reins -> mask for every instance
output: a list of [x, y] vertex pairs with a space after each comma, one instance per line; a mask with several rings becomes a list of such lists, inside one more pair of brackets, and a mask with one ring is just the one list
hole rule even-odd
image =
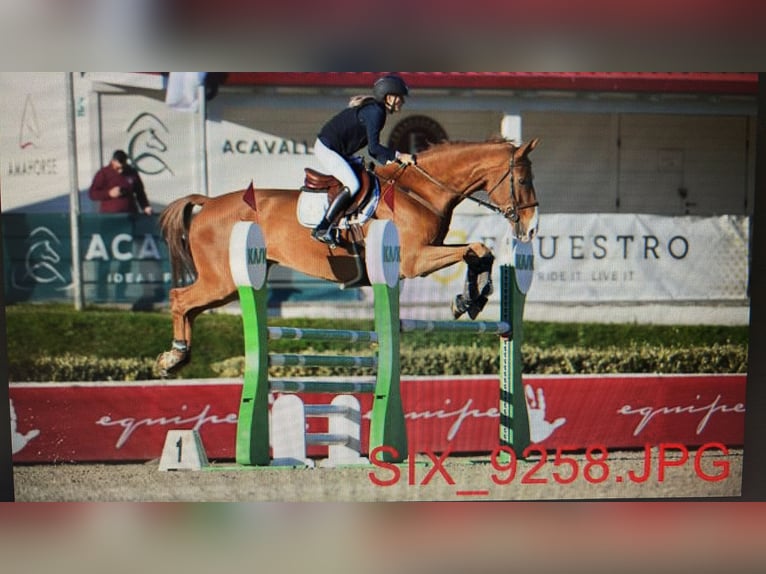
[[[514, 180], [510, 177], [510, 191], [511, 205], [505, 209], [468, 194], [467, 198], [483, 207], [501, 215], [515, 223], [519, 218], [518, 211], [537, 207], [540, 203], [536, 201], [520, 205], [516, 204], [516, 198]], [[410, 190], [398, 184], [398, 180], [409, 165], [402, 165], [391, 180], [396, 187], [406, 195], [414, 199], [433, 213], [440, 217], [444, 215], [429, 202]], [[463, 194], [435, 178], [420, 166], [416, 164], [411, 164], [416, 170], [433, 184], [454, 195], [462, 198]], [[512, 156], [509, 168], [487, 193], [489, 197], [512, 173], [515, 165]]]
[[[393, 177], [386, 179], [390, 184], [395, 187], [406, 196], [414, 200], [440, 218], [445, 215], [429, 202], [411, 190], [399, 184], [398, 180], [404, 172], [408, 166], [407, 164], [401, 164], [397, 169]], [[435, 179], [417, 165], [413, 164], [422, 174], [435, 184], [452, 193], [459, 195], [459, 192], [452, 190], [442, 183]]]

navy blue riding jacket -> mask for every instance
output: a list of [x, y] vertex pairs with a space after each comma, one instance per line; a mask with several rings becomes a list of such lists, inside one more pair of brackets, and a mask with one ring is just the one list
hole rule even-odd
[[328, 147], [348, 159], [366, 146], [371, 157], [380, 163], [384, 164], [395, 159], [395, 151], [379, 143], [380, 133], [386, 123], [386, 111], [383, 104], [375, 100], [357, 107], [348, 107], [329, 120], [320, 131], [318, 137]]

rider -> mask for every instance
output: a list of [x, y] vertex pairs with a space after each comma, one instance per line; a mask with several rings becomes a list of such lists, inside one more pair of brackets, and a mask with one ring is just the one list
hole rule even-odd
[[399, 112], [409, 91], [403, 79], [394, 73], [378, 78], [373, 86], [372, 96], [356, 96], [350, 99], [349, 106], [329, 120], [320, 131], [314, 145], [314, 154], [327, 172], [337, 178], [345, 186], [328, 208], [321, 222], [311, 233], [314, 238], [324, 243], [333, 244], [332, 229], [341, 215], [352, 203], [360, 187], [359, 181], [349, 163], [354, 154], [366, 146], [371, 157], [383, 165], [395, 161], [407, 165], [415, 164], [416, 159], [415, 155], [392, 150], [380, 143], [380, 134], [386, 122], [386, 115]]

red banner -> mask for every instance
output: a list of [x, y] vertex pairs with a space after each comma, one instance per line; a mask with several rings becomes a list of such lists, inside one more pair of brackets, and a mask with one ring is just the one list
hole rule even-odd
[[[235, 432], [241, 389], [239, 380], [180, 381], [176, 382], [67, 384], [47, 383], [11, 383], [10, 389], [14, 462], [123, 461], [144, 461], [160, 458], [167, 430], [198, 429], [208, 457], [221, 460], [234, 458]], [[530, 376], [524, 377], [532, 441], [544, 448], [584, 449], [600, 446], [610, 449], [644, 447], [648, 444], [677, 443], [691, 447], [716, 442], [731, 446], [744, 444], [745, 375], [617, 375], [613, 376]], [[402, 395], [410, 446], [412, 452], [490, 453], [498, 444], [498, 403], [499, 383], [496, 377], [445, 378], [429, 377], [402, 379]], [[371, 395], [358, 395], [363, 411], [362, 446], [366, 452]], [[306, 403], [330, 403], [331, 395], [299, 394]], [[309, 432], [324, 432], [327, 421], [309, 418]]]

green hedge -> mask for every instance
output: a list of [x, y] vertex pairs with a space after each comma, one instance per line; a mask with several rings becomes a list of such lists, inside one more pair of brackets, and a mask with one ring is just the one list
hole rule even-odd
[[[747, 369], [747, 349], [733, 345], [717, 345], [712, 347], [690, 348], [654, 348], [646, 346], [636, 346], [626, 349], [615, 347], [597, 350], [582, 348], [565, 348], [545, 349], [526, 345], [522, 349], [523, 372], [527, 374], [598, 374], [621, 373], [745, 373]], [[482, 347], [471, 347], [440, 345], [431, 349], [402, 349], [400, 357], [402, 375], [414, 376], [498, 374], [499, 370], [499, 350]], [[348, 375], [350, 371], [339, 368], [270, 367], [270, 375], [275, 377], [298, 376], [331, 376]], [[244, 367], [244, 357], [236, 357], [211, 366], [221, 376], [242, 376]], [[372, 374], [371, 370], [359, 370], [354, 374], [367, 375]]]
[[[172, 337], [171, 318], [168, 312], [137, 312], [101, 308], [78, 311], [63, 305], [18, 304], [6, 307], [10, 381], [48, 381], [143, 380], [155, 378], [154, 365], [157, 355], [169, 348]], [[523, 352], [525, 373], [605, 373], [746, 372], [748, 326], [671, 326], [628, 324], [597, 324], [525, 322]], [[477, 337], [471, 333], [404, 333], [401, 338], [402, 372], [406, 375], [466, 374], [496, 373], [498, 369], [498, 342], [496, 337]], [[242, 371], [243, 333], [241, 317], [225, 313], [205, 313], [196, 320], [191, 362], [175, 374], [173, 378], [207, 378], [221, 376], [241, 376]], [[369, 345], [342, 345], [312, 341], [275, 340], [270, 342], [271, 353], [337, 353], [366, 354], [370, 352]], [[272, 318], [269, 324], [330, 329], [372, 329], [371, 320], [284, 318]], [[305, 375], [308, 369], [271, 370], [274, 376]], [[337, 369], [332, 373], [349, 375], [348, 371]]]
[[[661, 348], [634, 345], [628, 348], [614, 347], [594, 350], [580, 347], [545, 349], [534, 346], [523, 346], [522, 353], [525, 374], [695, 373], [745, 373], [747, 369], [747, 348], [736, 345], [714, 345], [710, 347], [676, 348]], [[154, 372], [154, 358], [116, 359], [66, 354], [55, 357], [37, 357], [21, 362], [10, 360], [11, 381], [133, 381], [157, 378]], [[497, 350], [484, 347], [439, 345], [431, 349], [401, 349], [401, 373], [406, 376], [467, 375], [496, 374], [499, 369], [499, 358]], [[372, 375], [371, 369], [360, 369], [289, 367], [270, 367], [270, 375], [275, 377]], [[214, 363], [210, 367], [217, 377], [242, 377], [244, 368], [244, 357], [238, 356]], [[318, 351], [306, 349], [310, 353]]]
[[79, 382], [102, 381], [128, 381], [147, 380], [156, 378], [153, 373], [154, 361], [149, 359], [111, 358], [106, 358], [68, 354], [53, 356], [40, 356], [23, 361], [9, 360], [9, 379], [13, 382]]

